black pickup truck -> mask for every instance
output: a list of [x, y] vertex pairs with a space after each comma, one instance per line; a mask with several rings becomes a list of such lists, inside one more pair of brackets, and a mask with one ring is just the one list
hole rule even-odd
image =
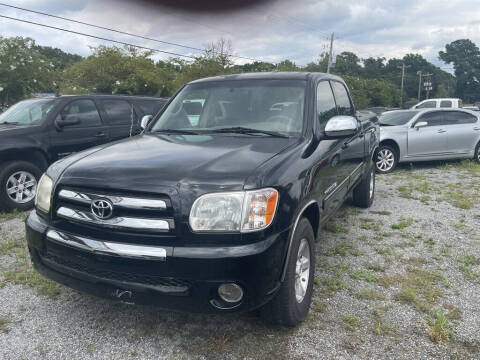
[[375, 121], [358, 119], [346, 85], [339, 77], [321, 73], [257, 73], [215, 77], [194, 81], [184, 86], [161, 112], [150, 121], [142, 135], [111, 144], [99, 146], [58, 161], [49, 168], [39, 183], [36, 206], [26, 221], [28, 246], [35, 267], [40, 273], [65, 285], [93, 294], [130, 303], [149, 303], [162, 307], [196, 312], [221, 313], [259, 309], [265, 319], [279, 324], [295, 325], [305, 319], [310, 306], [315, 268], [315, 240], [320, 238], [319, 229], [349, 197], [358, 206], [369, 207], [374, 200], [375, 174], [372, 158], [378, 145], [379, 129]]
[[100, 95], [76, 95], [45, 98], [37, 98], [21, 101], [0, 114], [0, 210], [24, 210], [32, 208], [37, 185], [41, 175], [51, 163], [66, 155], [98, 145], [140, 133], [141, 129], [139, 119], [144, 116], [156, 114], [168, 100], [159, 98]]

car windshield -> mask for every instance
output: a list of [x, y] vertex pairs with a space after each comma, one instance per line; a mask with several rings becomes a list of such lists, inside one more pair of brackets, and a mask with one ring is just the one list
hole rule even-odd
[[294, 80], [236, 80], [232, 81], [216, 81], [191, 84], [184, 87], [150, 129], [153, 133], [172, 130], [177, 133], [181, 131], [199, 133], [223, 132], [221, 133], [235, 132], [253, 135], [261, 134], [266, 135], [280, 134], [290, 136], [296, 136], [302, 133], [306, 82]]
[[394, 126], [403, 125], [407, 123], [412, 117], [418, 113], [417, 111], [397, 111], [395, 112], [390, 112], [382, 114], [379, 118], [379, 123], [380, 125], [389, 126]]
[[53, 106], [55, 101], [54, 99], [33, 99], [19, 102], [9, 108], [0, 115], [0, 124], [32, 125], [40, 124]]

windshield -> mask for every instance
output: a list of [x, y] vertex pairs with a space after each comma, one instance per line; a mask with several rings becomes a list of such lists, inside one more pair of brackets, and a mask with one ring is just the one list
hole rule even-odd
[[415, 111], [400, 111], [396, 112], [391, 112], [382, 114], [379, 118], [379, 121], [380, 125], [391, 126], [405, 125], [413, 116], [417, 114], [417, 112]]
[[0, 124], [4, 123], [8, 123], [22, 125], [33, 125], [40, 124], [53, 106], [55, 101], [54, 99], [33, 99], [19, 102], [9, 108], [0, 115]]
[[298, 135], [302, 132], [306, 82], [294, 80], [238, 80], [234, 81], [225, 81], [209, 82], [187, 85], [175, 98], [151, 128], [152, 132], [171, 130], [186, 130], [201, 133], [232, 129], [232, 132], [236, 132], [240, 129], [251, 129], [268, 132], [275, 132], [293, 136]]

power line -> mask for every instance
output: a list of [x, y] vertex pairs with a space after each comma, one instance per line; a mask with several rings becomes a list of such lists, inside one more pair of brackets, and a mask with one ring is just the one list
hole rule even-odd
[[194, 59], [197, 57], [166, 51], [152, 48], [133, 44], [125, 42], [102, 37], [84, 33], [66, 29], [49, 25], [39, 23], [22, 19], [11, 17], [4, 15], [0, 15], [0, 17], [8, 19], [25, 23], [31, 24], [61, 31], [71, 33], [78, 35], [89, 37], [101, 40], [119, 44], [123, 45], [130, 46], [146, 50], [154, 51], [155, 52], [159, 52], [171, 55], [184, 57]]
[[[116, 29], [98, 25], [89, 23], [60, 16], [39, 11], [16, 6], [3, 3], [0, 3], [0, 6], [2, 6], [24, 11], [67, 21], [108, 31], [124, 35], [140, 38], [146, 40], [153, 41], [159, 43], [170, 45], [203, 52], [205, 49], [189, 46], [172, 42], [165, 41], [145, 36], [127, 32]], [[232, 54], [227, 55], [234, 58], [255, 61], [262, 61], [257, 59], [246, 57], [240, 56], [236, 56]]]

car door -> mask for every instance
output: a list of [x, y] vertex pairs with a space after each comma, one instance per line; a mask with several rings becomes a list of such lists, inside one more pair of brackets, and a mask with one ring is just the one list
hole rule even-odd
[[[313, 191], [318, 201], [322, 206], [323, 209], [322, 218], [329, 214], [336, 208], [341, 205], [340, 198], [340, 186], [343, 180], [339, 170], [338, 165], [342, 150], [342, 140], [336, 139], [322, 139], [312, 155], [314, 159], [315, 164], [312, 170], [312, 177]], [[338, 115], [336, 104], [332, 89], [329, 81], [323, 80], [316, 85], [315, 118], [316, 124], [313, 126], [318, 127], [318, 133], [323, 133], [326, 124], [330, 118]]]
[[458, 111], [451, 110], [453, 111], [445, 111], [444, 114], [447, 124], [447, 148], [449, 153], [462, 154], [468, 154], [474, 150], [480, 135], [480, 126], [478, 125], [479, 117], [468, 112], [457, 110]]
[[[430, 111], [419, 116], [408, 130], [408, 138], [407, 151], [408, 157], [433, 157], [444, 154], [448, 152], [447, 143], [447, 128], [444, 115], [443, 116], [444, 111]], [[425, 122], [428, 124], [424, 127], [415, 127], [415, 124], [420, 122]]]
[[[94, 101], [89, 98], [81, 98], [72, 100], [65, 104], [58, 113], [51, 127], [50, 134], [51, 153], [57, 159], [68, 155], [109, 141], [108, 128], [103, 122]], [[60, 127], [57, 120], [75, 121], [76, 124]]]
[[[365, 156], [366, 147], [365, 135], [358, 119], [357, 120], [359, 131], [350, 138], [343, 139], [343, 144], [341, 148], [341, 155], [339, 161], [339, 169], [341, 173], [342, 180], [348, 178], [348, 183], [344, 184], [348, 188], [356, 182], [362, 173], [363, 167], [362, 167]], [[339, 115], [351, 116], [356, 118], [356, 116], [354, 108], [347, 90], [343, 83], [336, 81], [331, 82], [337, 106], [337, 111]]]
[[100, 106], [106, 114], [107, 122], [109, 126], [109, 134], [112, 141], [139, 134], [141, 132], [138, 115], [133, 104], [123, 99], [103, 99], [99, 101]]
[[423, 102], [419, 104], [414, 107], [416, 109], [432, 108], [436, 108], [437, 106], [437, 101], [435, 100], [430, 100], [428, 101], [423, 101]]

